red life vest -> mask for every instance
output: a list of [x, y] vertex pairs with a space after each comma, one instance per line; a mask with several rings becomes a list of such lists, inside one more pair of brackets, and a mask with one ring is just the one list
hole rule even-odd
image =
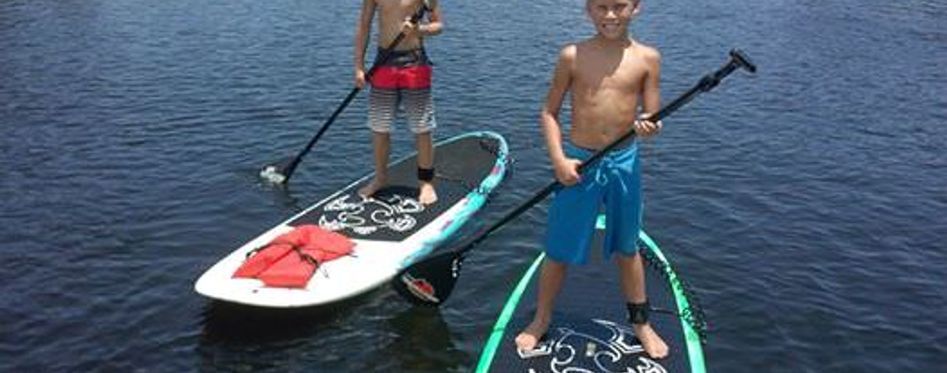
[[299, 225], [292, 230], [277, 237], [269, 243], [248, 253], [248, 258], [233, 274], [233, 278], [255, 278], [263, 281], [266, 286], [276, 287], [304, 288], [318, 267], [324, 263], [352, 253], [355, 243], [342, 234], [322, 229], [317, 225]]

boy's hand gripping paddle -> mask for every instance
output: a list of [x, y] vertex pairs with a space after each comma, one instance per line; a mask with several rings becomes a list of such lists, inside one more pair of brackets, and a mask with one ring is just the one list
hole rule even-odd
[[[553, 181], [520, 206], [489, 227], [479, 230], [471, 237], [461, 241], [445, 251], [430, 256], [408, 266], [400, 271], [391, 282], [398, 293], [415, 304], [430, 306], [439, 306], [449, 297], [460, 273], [466, 254], [492, 233], [530, 208], [553, 192], [560, 183]], [[656, 122], [669, 115], [690, 101], [699, 94], [711, 90], [736, 69], [744, 69], [752, 73], [756, 73], [756, 67], [742, 51], [735, 49], [730, 52], [730, 59], [725, 65], [714, 72], [703, 77], [696, 85], [647, 119]], [[589, 165], [599, 160], [608, 152], [635, 135], [635, 131], [630, 131], [593, 155], [579, 166], [580, 172]]]
[[[333, 112], [320, 129], [300, 153], [293, 157], [287, 157], [277, 162], [264, 166], [259, 175], [265, 180], [277, 184], [283, 184], [287, 183], [298, 165], [302, 159], [311, 149], [319, 139], [327, 130], [335, 120], [338, 115], [344, 110], [360, 91], [362, 88], [355, 86], [349, 93], [338, 108]], [[405, 38], [405, 34], [402, 30], [396, 37], [387, 48], [382, 51], [379, 57], [364, 77], [368, 83], [378, 67], [383, 64], [388, 60], [395, 47]], [[409, 19], [413, 23], [417, 24], [428, 9], [426, 0], [414, 15]]]

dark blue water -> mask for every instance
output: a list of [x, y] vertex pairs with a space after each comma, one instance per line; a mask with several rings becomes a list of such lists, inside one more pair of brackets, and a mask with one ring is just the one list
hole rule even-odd
[[[13, 0], [0, 3], [0, 340], [0, 371], [470, 371], [511, 285], [537, 251], [546, 207], [539, 206], [487, 240], [469, 260], [450, 302], [438, 311], [412, 309], [387, 287], [337, 306], [299, 313], [271, 314], [213, 305], [192, 291], [193, 282], [206, 268], [242, 243], [370, 170], [364, 95], [352, 105], [309, 154], [286, 192], [262, 184], [255, 175], [261, 165], [297, 152], [350, 89], [352, 37], [359, 1], [87, 1]], [[701, 297], [711, 328], [706, 353], [711, 372], [936, 371], [947, 367], [947, 151], [947, 3], [933, 0], [721, 1], [648, 1], [632, 32], [664, 53], [663, 96], [666, 102], [725, 61], [729, 48], [743, 47], [761, 68], [758, 77], [737, 74], [669, 119], [663, 135], [645, 145], [646, 226]], [[551, 179], [536, 120], [558, 48], [592, 33], [579, 2], [539, 1], [443, 1], [447, 31], [427, 43], [436, 66], [439, 139], [483, 128], [507, 135], [517, 162], [514, 173], [480, 216], [493, 222]], [[412, 139], [406, 129], [395, 134], [395, 155], [411, 152]]]

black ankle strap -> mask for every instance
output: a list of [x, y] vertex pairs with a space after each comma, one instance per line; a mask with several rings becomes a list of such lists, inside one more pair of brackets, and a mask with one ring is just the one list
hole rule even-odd
[[425, 168], [418, 167], [417, 174], [419, 180], [422, 181], [429, 182], [433, 180], [435, 173], [434, 168], [429, 168], [425, 169]]
[[648, 301], [641, 303], [626, 303], [627, 308], [629, 317], [629, 321], [633, 324], [644, 324], [648, 323], [650, 307]]

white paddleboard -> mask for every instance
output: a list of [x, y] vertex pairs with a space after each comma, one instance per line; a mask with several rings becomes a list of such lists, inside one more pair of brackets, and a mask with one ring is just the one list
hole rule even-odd
[[[365, 176], [246, 243], [208, 269], [196, 282], [194, 290], [207, 297], [222, 301], [263, 307], [284, 308], [312, 306], [339, 301], [368, 291], [386, 283], [401, 269], [429, 253], [466, 223], [485, 202], [487, 195], [503, 180], [507, 167], [508, 147], [501, 135], [491, 132], [473, 132], [448, 139], [436, 144], [435, 179], [438, 201], [430, 206], [423, 206], [417, 200], [417, 173], [416, 156], [407, 157], [390, 164], [390, 184], [367, 200], [359, 196], [356, 191], [371, 179], [372, 174]], [[234, 278], [233, 274], [244, 262], [251, 251], [268, 243], [276, 237], [302, 224], [315, 224], [344, 235], [356, 243], [353, 254], [324, 263], [319, 267], [304, 288], [267, 287], [261, 280], [250, 278]]]

